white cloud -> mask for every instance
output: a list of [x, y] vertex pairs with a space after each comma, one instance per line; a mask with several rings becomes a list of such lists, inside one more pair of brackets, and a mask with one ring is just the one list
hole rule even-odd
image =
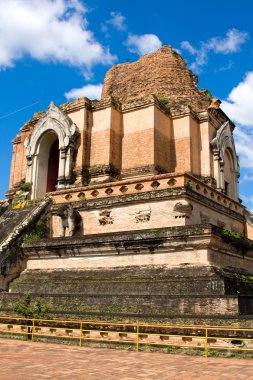
[[243, 176], [243, 180], [246, 181], [253, 181], [253, 174], [251, 175], [246, 174]]
[[110, 19], [106, 21], [106, 23], [111, 25], [116, 29], [120, 31], [123, 31], [127, 29], [127, 26], [125, 24], [125, 17], [119, 12], [111, 12], [110, 14], [111, 18]]
[[149, 34], [137, 35], [129, 34], [127, 41], [125, 43], [126, 46], [128, 46], [128, 50], [133, 53], [138, 53], [136, 54], [142, 55], [153, 52], [160, 48], [162, 46], [162, 42], [160, 40], [157, 36], [153, 34]]
[[190, 43], [189, 41], [182, 41], [181, 44], [181, 48], [187, 51], [191, 54], [193, 55], [197, 54], [198, 50], [193, 47]]
[[234, 28], [229, 30], [228, 31], [225, 38], [217, 37], [211, 38], [207, 43], [208, 48], [216, 53], [227, 54], [237, 52], [240, 50], [241, 45], [245, 43], [245, 42], [248, 37], [248, 33], [244, 32], [242, 32]]
[[61, 63], [78, 67], [90, 67], [95, 64], [99, 63], [106, 64], [111, 64], [115, 58], [111, 54], [108, 49], [103, 47], [95, 38], [93, 34], [88, 28], [88, 24], [85, 17], [86, 9], [80, 0], [4, 0], [0, 0], [0, 68], [5, 68], [13, 66], [15, 62], [27, 56], [40, 61]]
[[207, 65], [209, 53], [220, 54], [226, 55], [231, 53], [235, 53], [240, 51], [241, 45], [245, 43], [248, 37], [248, 33], [240, 31], [234, 28], [227, 31], [225, 38], [219, 37], [215, 37], [211, 38], [206, 41], [202, 41], [199, 48], [195, 48], [189, 41], [182, 41], [181, 48], [187, 51], [192, 55], [196, 57], [195, 61], [190, 65], [191, 69], [200, 74], [202, 66]]
[[111, 26], [114, 28], [119, 31], [125, 31], [127, 30], [127, 26], [125, 23], [125, 16], [124, 16], [119, 12], [114, 11], [110, 13], [110, 18], [103, 23], [101, 25], [101, 31], [106, 35], [104, 36], [108, 38], [110, 36], [109, 31], [109, 26]]
[[[253, 181], [253, 114], [252, 110], [253, 98], [253, 71], [246, 74], [244, 79], [235, 87], [232, 90], [229, 94], [227, 99], [222, 101], [221, 107], [226, 114], [234, 121], [239, 124], [234, 132], [236, 149], [240, 160], [240, 166], [245, 167], [247, 172], [242, 179], [245, 181]], [[249, 202], [253, 203], [253, 197], [243, 198], [249, 208]]]
[[234, 66], [234, 62], [230, 60], [229, 60], [227, 64], [219, 68], [214, 70], [214, 72], [220, 72], [229, 70]]
[[231, 119], [245, 126], [249, 127], [253, 127], [253, 71], [248, 72], [242, 82], [241, 82], [231, 91], [226, 100], [222, 102], [222, 108], [228, 115]]
[[253, 148], [252, 150], [253, 144], [253, 133], [246, 133], [243, 129], [243, 127], [237, 127], [234, 133], [235, 137], [236, 149], [238, 155], [239, 153], [240, 161], [240, 165], [251, 170], [253, 170]]
[[89, 84], [87, 85], [86, 85], [81, 88], [75, 88], [69, 91], [64, 94], [65, 96], [68, 100], [75, 99], [82, 97], [86, 97], [92, 100], [101, 98], [102, 89], [103, 85], [101, 84], [92, 85], [94, 84]]

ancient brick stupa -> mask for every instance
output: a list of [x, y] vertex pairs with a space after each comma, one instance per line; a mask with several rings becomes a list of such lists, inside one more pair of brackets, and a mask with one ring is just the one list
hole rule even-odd
[[[252, 289], [249, 284], [253, 267], [253, 217], [238, 200], [238, 186], [239, 169], [233, 137], [234, 124], [220, 108], [220, 100], [211, 97], [209, 92], [197, 89], [197, 77], [191, 73], [182, 57], [169, 46], [164, 46], [155, 53], [145, 55], [136, 62], [113, 66], [106, 75], [101, 100], [94, 101], [84, 98], [59, 106], [51, 103], [45, 112], [38, 113], [21, 128], [21, 132], [13, 141], [14, 145], [8, 197], [13, 208], [3, 211], [0, 221], [2, 265], [1, 287], [3, 291], [0, 297], [2, 308], [11, 310], [11, 303], [27, 290], [51, 301], [54, 313], [67, 313], [85, 316], [121, 315], [127, 318], [132, 315], [168, 316], [172, 314], [227, 314], [252, 313]], [[7, 250], [14, 254], [6, 255]]]
[[127, 103], [138, 99], [142, 99], [154, 94], [159, 100], [163, 100], [168, 106], [171, 109], [184, 111], [187, 106], [192, 107], [194, 111], [202, 111], [207, 109], [211, 102], [208, 91], [199, 91], [197, 87], [198, 82], [198, 78], [186, 67], [186, 63], [180, 55], [169, 46], [164, 46], [155, 53], [145, 55], [135, 62], [116, 65], [111, 68], [107, 73], [104, 82], [102, 94], [102, 99], [108, 99], [112, 97], [123, 103]]

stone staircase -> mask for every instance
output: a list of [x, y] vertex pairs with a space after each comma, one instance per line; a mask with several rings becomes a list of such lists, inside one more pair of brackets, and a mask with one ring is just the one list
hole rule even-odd
[[3, 200], [5, 201], [0, 201], [0, 216], [8, 209], [8, 205], [9, 205], [7, 200]]
[[[157, 321], [161, 316], [184, 315], [238, 315], [244, 311], [242, 303], [238, 294], [242, 289], [247, 276], [242, 275], [243, 280], [238, 280], [233, 274], [226, 270], [221, 271], [213, 267], [191, 267], [187, 265], [175, 268], [157, 267], [138, 267], [80, 270], [26, 270], [10, 284], [9, 293], [0, 293], [0, 314], [12, 313], [13, 303], [20, 299], [25, 292], [29, 292], [34, 300], [38, 296], [50, 305], [53, 316], [60, 318], [77, 318], [123, 320], [131, 317], [144, 318], [150, 316]], [[244, 291], [244, 298], [252, 299], [253, 292]], [[247, 309], [247, 313], [251, 311]]]
[[22, 209], [11, 209], [4, 212], [0, 219], [0, 254], [10, 246], [26, 232], [29, 226], [37, 221], [45, 210], [51, 203], [51, 198], [44, 198], [40, 203], [33, 207], [29, 207]]
[[31, 230], [38, 220], [44, 216], [48, 209], [51, 203], [51, 199], [47, 197], [32, 207], [28, 207], [21, 209], [7, 209], [0, 217], [0, 290], [6, 289], [8, 283], [20, 273], [20, 271], [24, 269], [25, 260], [19, 247], [20, 244], [24, 235]]

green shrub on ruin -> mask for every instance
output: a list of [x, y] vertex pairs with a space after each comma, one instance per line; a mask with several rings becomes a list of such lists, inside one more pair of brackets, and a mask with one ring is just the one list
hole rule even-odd
[[26, 318], [33, 319], [53, 319], [50, 315], [50, 307], [48, 304], [44, 303], [42, 299], [38, 297], [38, 299], [37, 297], [33, 303], [29, 292], [26, 292], [21, 299], [14, 304], [13, 309], [16, 313]]

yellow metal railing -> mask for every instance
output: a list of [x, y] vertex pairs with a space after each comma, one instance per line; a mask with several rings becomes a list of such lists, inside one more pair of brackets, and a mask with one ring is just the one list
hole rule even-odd
[[205, 326], [184, 326], [160, 324], [123, 323], [100, 321], [71, 321], [16, 318], [5, 316], [0, 317], [0, 336], [17, 336], [19, 335], [28, 336], [32, 342], [37, 338], [46, 338], [67, 339], [74, 340], [81, 348], [85, 342], [93, 342], [127, 344], [135, 347], [136, 351], [139, 351], [141, 346], [152, 346], [167, 347], [171, 349], [178, 347], [202, 350], [206, 358], [212, 350], [225, 350], [242, 352], [249, 352], [253, 351], [253, 329], [232, 328], [216, 326], [209, 327]]

